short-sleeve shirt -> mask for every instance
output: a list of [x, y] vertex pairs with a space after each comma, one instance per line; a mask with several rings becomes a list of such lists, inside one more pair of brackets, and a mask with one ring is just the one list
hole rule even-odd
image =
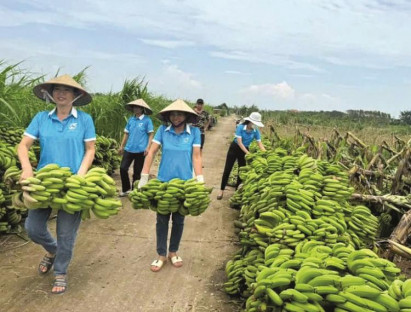
[[94, 124], [90, 115], [82, 111], [78, 111], [73, 107], [70, 113], [65, 119], [60, 121], [57, 116], [55, 108], [49, 112], [45, 111], [37, 113], [29, 125], [24, 134], [32, 139], [39, 140], [40, 146], [40, 158], [37, 169], [40, 169], [48, 164], [53, 163], [57, 164], [62, 167], [69, 167], [72, 173], [77, 173], [81, 165], [85, 152], [85, 142], [96, 140], [96, 136]]
[[242, 140], [243, 145], [248, 148], [251, 143], [254, 139], [257, 141], [261, 141], [261, 135], [258, 129], [252, 129], [251, 131], [247, 131], [247, 125], [241, 124], [236, 127], [235, 138], [234, 140], [238, 145], [237, 138], [241, 138]]
[[199, 129], [191, 126], [187, 124], [184, 131], [178, 134], [175, 131], [173, 126], [167, 126], [161, 125], [154, 136], [153, 142], [162, 146], [162, 154], [157, 178], [163, 182], [167, 182], [174, 178], [178, 178], [182, 180], [187, 180], [193, 178], [193, 162], [192, 164], [193, 147], [201, 147], [201, 135]]
[[207, 122], [208, 122], [210, 117], [209, 118], [209, 113], [204, 110], [198, 115], [196, 122], [191, 125], [199, 128], [202, 134], [203, 134], [205, 130], [205, 126]]
[[124, 149], [131, 153], [139, 153], [143, 152], [147, 149], [149, 138], [149, 133], [154, 132], [153, 124], [151, 118], [143, 114], [139, 117], [133, 116], [129, 119], [125, 128], [124, 132], [129, 134], [128, 140]]

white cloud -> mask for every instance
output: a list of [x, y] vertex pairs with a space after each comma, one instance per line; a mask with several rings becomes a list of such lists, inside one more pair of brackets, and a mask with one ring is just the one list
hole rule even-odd
[[243, 71], [231, 70], [227, 70], [223, 72], [226, 74], [237, 75], [250, 75], [250, 73], [242, 72]]
[[174, 80], [174, 82], [178, 84], [183, 87], [196, 88], [201, 88], [202, 86], [200, 82], [193, 78], [193, 74], [184, 71], [180, 69], [177, 65], [173, 64], [168, 64], [165, 69], [165, 74], [170, 78]]
[[141, 39], [142, 42], [148, 45], [149, 45], [166, 48], [169, 49], [173, 49], [181, 47], [185, 47], [194, 46], [195, 44], [194, 42], [190, 41], [167, 40], [161, 40], [145, 39]]
[[295, 91], [287, 82], [283, 81], [283, 82], [276, 84], [270, 84], [252, 85], [242, 91], [246, 93], [257, 94], [267, 95], [282, 99], [291, 100], [295, 98]]

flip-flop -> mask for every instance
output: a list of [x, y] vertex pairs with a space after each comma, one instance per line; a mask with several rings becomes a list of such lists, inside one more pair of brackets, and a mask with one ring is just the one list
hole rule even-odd
[[217, 200], [221, 200], [223, 197], [223, 195], [218, 195], [217, 198]]
[[[54, 257], [50, 257], [46, 255], [45, 255], [39, 264], [38, 268], [38, 272], [41, 274], [45, 274], [49, 272], [53, 265], [55, 259], [55, 255]], [[45, 269], [45, 271], [40, 270], [42, 265]]]
[[183, 261], [181, 257], [177, 256], [172, 256], [174, 257], [169, 257], [174, 267], [178, 268], [182, 266], [183, 265]]
[[[152, 272], [159, 272], [163, 266], [165, 262], [165, 261], [158, 259], [156, 260], [154, 260], [151, 264], [151, 268], [150, 268]], [[159, 269], [154, 270], [153, 271], [153, 267], [154, 267]]]
[[61, 277], [56, 277], [53, 284], [53, 288], [55, 287], [59, 287], [63, 288], [62, 290], [58, 291], [53, 291], [52, 289], [52, 294], [60, 294], [64, 293], [67, 289], [67, 280], [65, 276]]

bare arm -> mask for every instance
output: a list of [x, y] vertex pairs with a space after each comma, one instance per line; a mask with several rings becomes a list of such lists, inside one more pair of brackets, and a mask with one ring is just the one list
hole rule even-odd
[[194, 148], [193, 146], [193, 156], [192, 156], [194, 172], [195, 172], [196, 176], [201, 175], [202, 175], [202, 163], [201, 158], [200, 147], [195, 146]]
[[120, 155], [123, 154], [124, 148], [129, 136], [129, 133], [125, 132], [124, 133], [123, 138], [119, 148], [118, 152]]
[[149, 172], [155, 156], [160, 147], [160, 145], [154, 142], [153, 141], [148, 152], [145, 158], [145, 159], [142, 171], [141, 173], [144, 174], [149, 174]]
[[257, 141], [258, 146], [260, 150], [265, 151], [267, 150], [265, 148], [261, 141]]
[[33, 138], [24, 135], [21, 141], [18, 146], [17, 151], [18, 157], [20, 161], [22, 167], [22, 171], [20, 179], [20, 181], [33, 176], [33, 170], [31, 164], [29, 160], [29, 156], [28, 154], [31, 147], [34, 142]]
[[242, 138], [238, 137], [237, 138], [237, 143], [242, 151], [246, 154], [250, 153], [249, 152], [245, 146], [244, 146], [242, 142]]
[[145, 149], [144, 154], [146, 157], [150, 149], [152, 141], [154, 136], [154, 132], [150, 132], [149, 135], [148, 144], [146, 150]]
[[95, 141], [93, 140], [94, 141], [89, 141], [85, 142], [85, 150], [86, 148], [85, 154], [82, 161], [81, 165], [77, 173], [77, 174], [82, 176], [85, 175], [92, 164], [95, 154]]

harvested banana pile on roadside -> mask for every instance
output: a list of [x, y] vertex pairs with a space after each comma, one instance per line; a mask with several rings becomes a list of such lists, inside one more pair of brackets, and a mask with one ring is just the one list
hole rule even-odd
[[13, 196], [14, 204], [21, 205], [29, 209], [45, 208], [50, 207], [56, 209], [61, 209], [70, 214], [81, 211], [82, 219], [90, 218], [90, 209], [97, 218], [105, 219], [118, 213], [119, 209], [122, 205], [121, 201], [114, 197], [117, 191], [114, 180], [107, 174], [105, 169], [96, 167], [89, 170], [85, 176], [73, 175], [67, 167], [61, 167], [56, 164], [50, 164], [35, 172], [34, 176], [21, 181], [21, 191], [18, 196]]
[[135, 189], [129, 193], [129, 199], [131, 200], [134, 209], [150, 209], [164, 215], [171, 213], [178, 212], [182, 215], [188, 215], [197, 216], [203, 213], [207, 208], [210, 202], [209, 194], [211, 193], [212, 189], [204, 186], [205, 184], [194, 179], [184, 181], [176, 178], [171, 180], [168, 182], [162, 182], [157, 179], [151, 179], [140, 191], [137, 187], [138, 181], [135, 182]]

